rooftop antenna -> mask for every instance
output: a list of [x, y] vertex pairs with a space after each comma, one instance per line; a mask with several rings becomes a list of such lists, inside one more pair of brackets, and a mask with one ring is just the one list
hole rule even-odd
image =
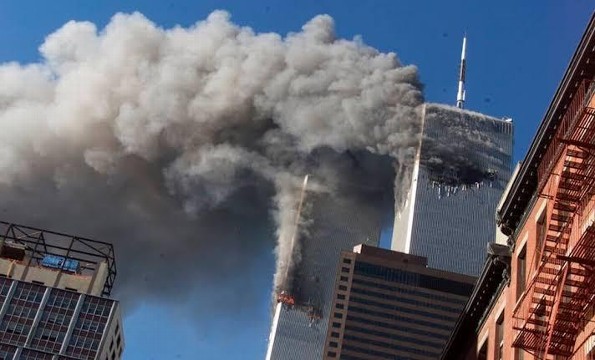
[[457, 94], [456, 107], [463, 109], [465, 100], [465, 83], [466, 61], [466, 34], [465, 32], [463, 39], [461, 58], [460, 69], [458, 83], [458, 90]]

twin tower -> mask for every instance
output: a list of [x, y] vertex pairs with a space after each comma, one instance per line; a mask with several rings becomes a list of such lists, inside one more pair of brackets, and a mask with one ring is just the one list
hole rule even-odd
[[[378, 247], [382, 231], [387, 229], [386, 214], [394, 211], [391, 250], [426, 257], [428, 267], [473, 276], [478, 276], [485, 259], [486, 247], [496, 237], [495, 214], [496, 208], [511, 175], [513, 138], [513, 123], [508, 119], [500, 119], [463, 109], [465, 98], [464, 86], [466, 37], [463, 46], [456, 107], [437, 104], [423, 104], [419, 141], [400, 183], [395, 186], [396, 201], [390, 201], [372, 188], [364, 201], [357, 196], [336, 196], [329, 194], [312, 193], [307, 195], [312, 206], [311, 221], [307, 236], [301, 239], [301, 261], [295, 275], [294, 286], [296, 305], [288, 306], [280, 302], [275, 305], [266, 359], [293, 360], [322, 359], [332, 307], [336, 276], [341, 251], [350, 250], [359, 243]], [[365, 189], [365, 181], [360, 186]]]

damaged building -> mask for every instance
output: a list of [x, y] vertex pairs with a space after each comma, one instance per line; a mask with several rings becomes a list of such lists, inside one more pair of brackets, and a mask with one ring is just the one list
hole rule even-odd
[[494, 216], [497, 204], [511, 175], [513, 136], [513, 122], [509, 119], [499, 119], [479, 113], [439, 104], [425, 104], [422, 116], [422, 133], [411, 171], [409, 184], [403, 191], [403, 198], [395, 205], [395, 217], [391, 250], [427, 257], [429, 267], [475, 276], [479, 275], [485, 256], [485, 247], [495, 236]]
[[[299, 241], [299, 254], [301, 258], [292, 275], [291, 287], [280, 293], [275, 305], [266, 359], [296, 360], [301, 359], [322, 359], [333, 296], [336, 269], [341, 251], [350, 249], [363, 241], [372, 246], [378, 245], [384, 215], [390, 211], [391, 203], [383, 189], [364, 189], [357, 187], [358, 196], [341, 196], [331, 193], [306, 190], [303, 206], [308, 209], [308, 229]], [[366, 201], [361, 200], [361, 196], [365, 197]]]

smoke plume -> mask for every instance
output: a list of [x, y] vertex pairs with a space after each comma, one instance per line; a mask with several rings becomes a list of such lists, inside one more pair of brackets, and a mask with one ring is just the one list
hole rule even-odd
[[[418, 106], [423, 102], [416, 67], [402, 65], [393, 53], [380, 53], [359, 40], [337, 39], [332, 18], [323, 14], [312, 19], [300, 31], [283, 37], [273, 33], [255, 33], [252, 29], [232, 24], [228, 12], [216, 11], [189, 28], [162, 29], [138, 13], [115, 15], [105, 28], [98, 30], [93, 23], [70, 21], [48, 36], [40, 48], [41, 60], [33, 64], [7, 63], [0, 65], [0, 211], [3, 219], [96, 238], [115, 243], [118, 265], [117, 296], [128, 303], [146, 297], [172, 300], [186, 295], [193, 286], [216, 286], [238, 276], [259, 252], [275, 249], [281, 267], [300, 255], [287, 245], [304, 175], [315, 173], [320, 190], [339, 194], [349, 181], [377, 181], [365, 163], [350, 164], [352, 154], [362, 153], [392, 156], [399, 168], [407, 166], [405, 159], [417, 142], [415, 135], [419, 130]], [[284, 277], [276, 276], [274, 288], [283, 288]]]

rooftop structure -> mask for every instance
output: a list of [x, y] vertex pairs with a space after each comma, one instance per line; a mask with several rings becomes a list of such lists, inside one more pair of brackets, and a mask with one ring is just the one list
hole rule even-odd
[[121, 359], [124, 346], [119, 305], [117, 301], [104, 297], [110, 294], [115, 279], [116, 269], [113, 247], [108, 243], [0, 221], [0, 359], [82, 359], [113, 360]]

